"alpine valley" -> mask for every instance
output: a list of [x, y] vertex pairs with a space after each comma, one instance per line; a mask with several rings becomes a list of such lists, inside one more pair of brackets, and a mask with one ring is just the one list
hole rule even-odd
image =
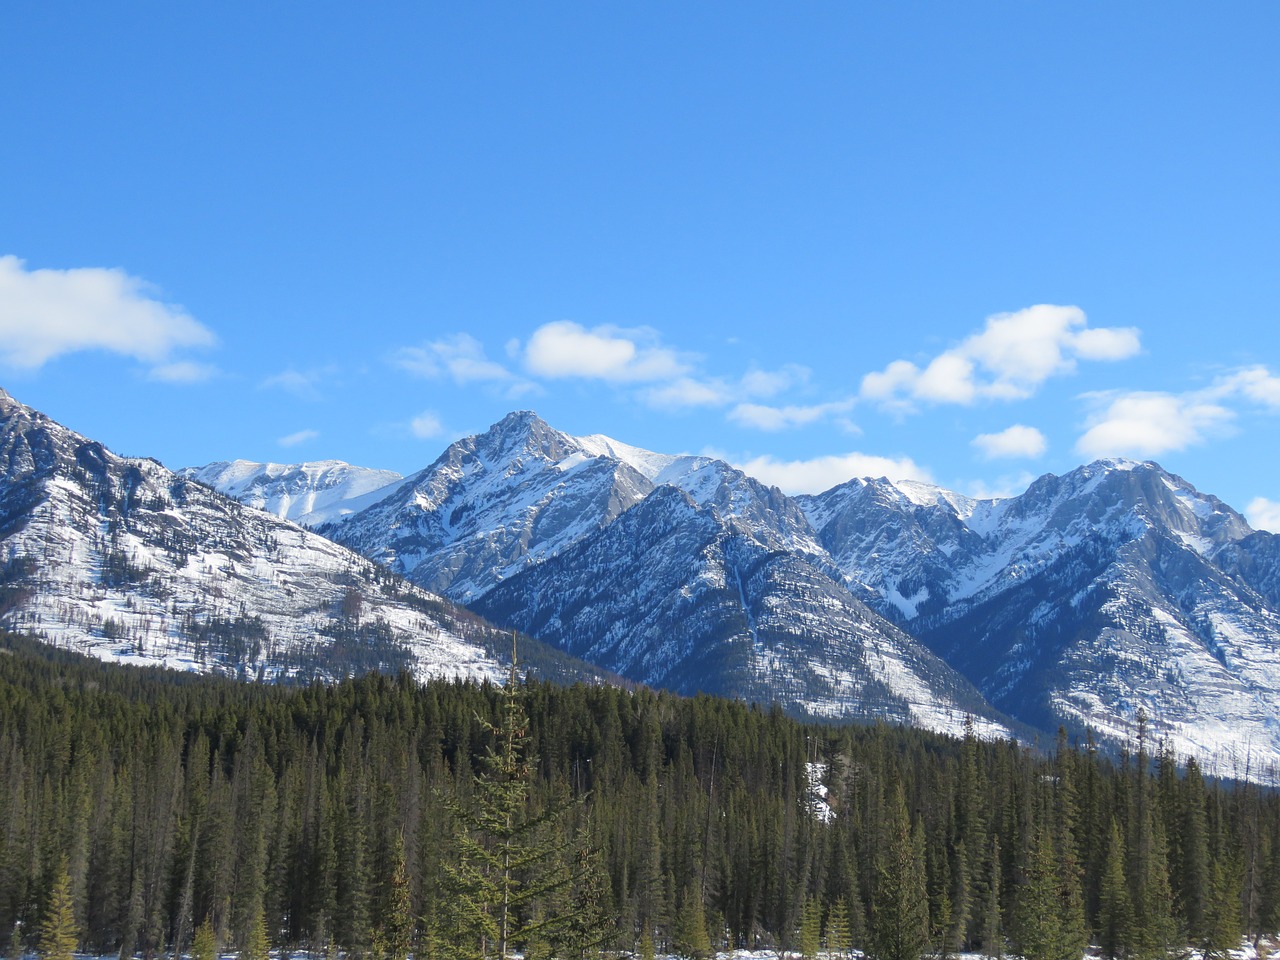
[[801, 717], [902, 722], [955, 734], [970, 726], [986, 738], [1067, 730], [1118, 747], [1132, 742], [1142, 717], [1152, 738], [1215, 773], [1266, 780], [1280, 765], [1280, 537], [1252, 530], [1236, 511], [1151, 462], [1102, 461], [1038, 480], [1016, 498], [979, 501], [922, 483], [857, 478], [819, 495], [789, 497], [717, 459], [647, 452], [602, 436], [570, 437], [528, 412], [511, 413], [483, 434], [458, 441], [409, 478], [332, 461], [286, 466], [235, 461], [172, 472], [153, 460], [120, 457], [2, 394], [0, 398], [0, 620], [6, 628], [100, 656], [272, 679], [334, 677], [365, 669], [410, 669], [418, 675], [496, 676], [503, 668], [503, 629], [526, 633], [539, 668], [564, 678], [614, 676], [683, 693], [703, 692], [779, 705]]

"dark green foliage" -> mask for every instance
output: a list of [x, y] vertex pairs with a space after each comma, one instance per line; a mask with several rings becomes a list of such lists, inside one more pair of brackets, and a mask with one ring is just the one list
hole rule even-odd
[[929, 907], [926, 885], [924, 829], [918, 821], [912, 828], [903, 793], [899, 786], [887, 805], [887, 821], [881, 849], [875, 863], [875, 882], [866, 953], [874, 960], [918, 960], [929, 944]]
[[[594, 686], [427, 684], [373, 675], [328, 686], [283, 688], [104, 665], [16, 638], [0, 638], [0, 954], [35, 948], [51, 904], [63, 897], [84, 946], [101, 954], [185, 953], [210, 960], [216, 944], [260, 955], [264, 937], [283, 949], [392, 959], [466, 956], [464, 932], [492, 922], [480, 881], [494, 889], [493, 858], [511, 816], [509, 939], [531, 957], [587, 958], [612, 949], [700, 954], [731, 947], [813, 950], [816, 920], [830, 950], [897, 958], [964, 949], [999, 957], [1007, 934], [1033, 956], [1066, 957], [1088, 932], [1109, 956], [1155, 957], [1188, 945], [1213, 957], [1240, 935], [1255, 937], [1280, 925], [1280, 795], [1253, 787], [1209, 782], [1164, 760], [1152, 771], [1142, 750], [1120, 766], [1060, 742], [1052, 758], [1012, 743], [961, 741], [883, 725], [835, 728], [798, 724], [777, 712], [716, 700]], [[809, 762], [821, 763], [832, 819], [819, 819], [810, 806]], [[1053, 919], [1053, 931], [1035, 927], [1036, 904]], [[502, 813], [502, 829], [476, 830], [493, 813]]]

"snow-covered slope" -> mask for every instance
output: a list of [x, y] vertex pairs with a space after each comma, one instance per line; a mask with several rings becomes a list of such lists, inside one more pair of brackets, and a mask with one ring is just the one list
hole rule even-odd
[[1178, 754], [1191, 755], [1221, 774], [1280, 761], [1280, 615], [1275, 604], [1279, 552], [1271, 535], [1252, 532], [1237, 512], [1152, 463], [1112, 460], [1090, 464], [1062, 477], [1043, 476], [1018, 498], [976, 501], [881, 480], [855, 481], [801, 502], [848, 583], [866, 588], [877, 605], [973, 681], [997, 707], [1043, 728], [1062, 723], [1122, 742], [1133, 735], [1139, 709], [1151, 719], [1152, 730]]
[[555, 430], [530, 411], [512, 413], [484, 433], [453, 443], [432, 465], [411, 477], [382, 501], [320, 531], [367, 556], [380, 560], [417, 583], [462, 602], [472, 602], [501, 582], [531, 565], [558, 554], [610, 522], [662, 486], [677, 486], [700, 504], [715, 504], [721, 515], [767, 539], [772, 548], [791, 550], [813, 557], [825, 557], [806, 518], [792, 500], [721, 461], [703, 457], [656, 454], [599, 435], [576, 437]]
[[420, 585], [466, 603], [530, 564], [555, 554], [646, 497], [654, 483], [624, 460], [596, 454], [576, 439], [553, 429], [531, 412], [512, 413], [486, 432], [454, 443], [431, 465], [413, 476], [388, 497], [342, 522], [324, 525], [320, 531], [370, 558], [377, 559]]
[[452, 444], [438, 460], [379, 503], [321, 531], [425, 585], [630, 679], [687, 692], [700, 689], [788, 705], [795, 713], [828, 717], [885, 717], [957, 732], [970, 711], [991, 735], [1005, 732], [995, 714], [968, 684], [905, 634], [849, 594], [798, 503], [723, 462], [704, 457], [656, 454], [601, 436], [574, 437], [555, 430], [530, 412], [512, 413], [483, 434]]
[[0, 393], [0, 625], [104, 658], [276, 679], [338, 676], [374, 668], [413, 670], [418, 676], [500, 677], [502, 641], [497, 631], [319, 535], [233, 501], [150, 460], [123, 458]]
[[501, 583], [475, 605], [486, 616], [555, 643], [575, 655], [634, 680], [686, 693], [707, 692], [759, 702], [778, 702], [794, 714], [829, 719], [886, 719], [959, 734], [970, 716], [984, 736], [1006, 735], [1009, 731], [974, 689], [930, 652], [861, 603], [800, 553], [774, 548], [770, 529], [759, 540], [736, 518], [724, 518], [712, 503], [700, 504], [681, 489], [666, 484], [617, 519], [560, 554]]
[[201, 467], [186, 467], [177, 471], [179, 475], [196, 480], [244, 504], [311, 527], [343, 518], [370, 506], [392, 494], [404, 479], [396, 472], [354, 466], [341, 461], [331, 460], [284, 464], [235, 460], [214, 462]]

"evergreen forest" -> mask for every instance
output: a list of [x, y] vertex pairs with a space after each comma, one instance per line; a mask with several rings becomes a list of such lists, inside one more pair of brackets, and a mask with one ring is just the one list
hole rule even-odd
[[0, 952], [66, 958], [72, 949], [148, 958], [180, 953], [205, 960], [231, 949], [247, 960], [265, 960], [270, 950], [383, 960], [501, 958], [517, 950], [530, 960], [672, 953], [697, 959], [729, 947], [790, 949], [805, 956], [861, 950], [876, 960], [905, 960], [960, 952], [1077, 960], [1090, 943], [1108, 957], [1224, 956], [1242, 940], [1272, 936], [1280, 925], [1280, 795], [1255, 783], [1210, 781], [1139, 736], [1124, 756], [1105, 756], [1087, 743], [1024, 744], [949, 738], [894, 726], [827, 726], [799, 723], [775, 709], [603, 685], [558, 686], [536, 680], [494, 685], [370, 675], [333, 684], [287, 687], [113, 666], [10, 636], [0, 638]]

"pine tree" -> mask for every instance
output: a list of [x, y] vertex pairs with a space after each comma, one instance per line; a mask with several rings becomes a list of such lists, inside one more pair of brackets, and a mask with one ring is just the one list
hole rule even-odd
[[1004, 955], [1004, 929], [1002, 921], [1002, 865], [1000, 845], [998, 837], [993, 837], [987, 883], [982, 934], [983, 955], [994, 960], [1000, 960]]
[[1111, 960], [1128, 954], [1133, 932], [1134, 917], [1125, 873], [1126, 853], [1124, 841], [1118, 825], [1113, 817], [1111, 824], [1111, 837], [1105, 861], [1100, 893], [1099, 928], [1099, 943], [1105, 956]]
[[675, 946], [682, 956], [695, 960], [704, 960], [711, 957], [713, 952], [707, 929], [705, 909], [700, 892], [695, 884], [690, 884], [686, 887], [684, 899], [677, 920]]
[[829, 953], [837, 957], [845, 957], [852, 948], [852, 933], [850, 923], [850, 914], [847, 900], [841, 897], [833, 903], [829, 912], [826, 929], [826, 946]]
[[1057, 872], [1054, 862], [1052, 842], [1046, 829], [1038, 829], [1031, 839], [1024, 866], [1024, 881], [1018, 888], [1014, 903], [1012, 939], [1020, 954], [1027, 960], [1057, 960], [1063, 941], [1062, 918], [1059, 912], [1059, 889]]
[[270, 944], [263, 912], [259, 910], [252, 924], [248, 940], [240, 954], [241, 960], [269, 960]]
[[1209, 889], [1206, 893], [1206, 910], [1202, 934], [1195, 944], [1201, 949], [1203, 960], [1224, 960], [1239, 947], [1242, 933], [1241, 920], [1240, 888], [1229, 865], [1224, 865], [1223, 858], [1219, 858], [1211, 865]]
[[379, 910], [379, 924], [374, 936], [375, 954], [383, 960], [406, 960], [411, 950], [414, 926], [413, 908], [405, 858], [403, 837], [398, 834], [392, 849], [393, 870], [386, 887]]
[[216, 937], [210, 916], [206, 915], [205, 919], [197, 929], [194, 938], [191, 951], [191, 960], [217, 960], [217, 950]]
[[799, 937], [799, 944], [801, 955], [808, 960], [812, 960], [817, 957], [821, 944], [821, 905], [817, 899], [810, 897], [805, 900], [802, 910]]
[[[493, 737], [473, 782], [473, 805], [455, 810], [462, 828], [456, 838], [458, 860], [448, 866], [445, 937], [456, 957], [504, 960], [525, 936], [524, 923], [536, 901], [549, 896], [569, 882], [572, 876], [557, 858], [558, 848], [546, 837], [546, 825], [565, 810], [561, 803], [536, 816], [529, 810], [534, 772], [529, 721], [518, 676], [514, 633], [512, 664], [500, 704], [500, 722], [482, 721], [482, 726]], [[543, 939], [551, 932], [543, 925], [536, 934]]]
[[37, 944], [37, 953], [41, 960], [70, 960], [78, 942], [78, 936], [71, 893], [71, 883], [66, 859], [64, 858], [55, 877], [39, 928]]
[[900, 784], [888, 805], [885, 846], [877, 860], [867, 955], [875, 960], [918, 960], [929, 944], [929, 917], [923, 829], [919, 821], [912, 829]]
[[551, 923], [551, 942], [555, 947], [555, 954], [568, 960], [581, 960], [596, 955], [613, 932], [614, 924], [606, 910], [607, 882], [598, 849], [590, 845], [589, 826], [584, 826], [577, 841], [571, 880]]

